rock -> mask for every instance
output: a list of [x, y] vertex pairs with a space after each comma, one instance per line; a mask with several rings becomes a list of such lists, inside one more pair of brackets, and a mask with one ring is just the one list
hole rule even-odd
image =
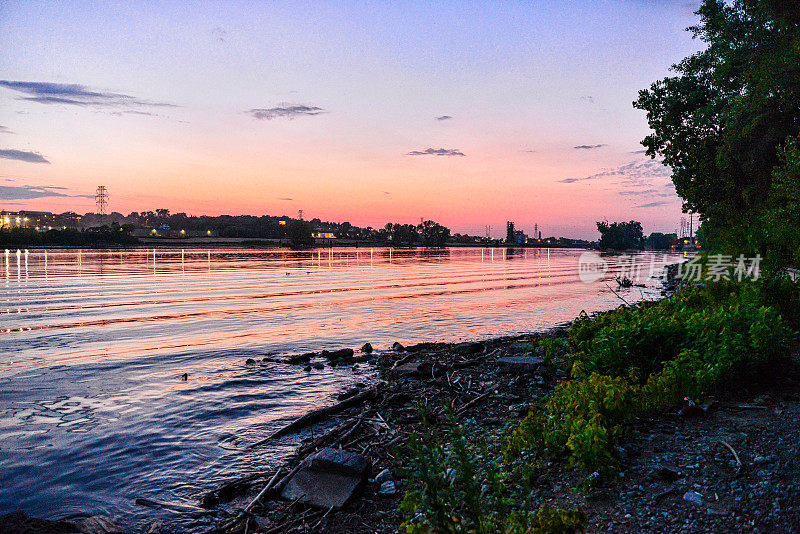
[[510, 356], [499, 358], [498, 361], [501, 371], [513, 373], [534, 373], [538, 368], [544, 364], [544, 360], [540, 357], [523, 355], [524, 356]]
[[379, 484], [379, 485], [391, 480], [391, 471], [388, 469], [384, 469], [375, 476], [375, 483]]
[[164, 530], [164, 525], [163, 521], [159, 520], [152, 523], [147, 530], [147, 534], [161, 534]]
[[188, 373], [183, 373], [185, 374], [181, 375], [181, 381], [187, 381], [188, 379]]
[[310, 372], [312, 368], [310, 365], [306, 365], [308, 366], [305, 366], [303, 370], [306, 372]]
[[466, 343], [461, 343], [454, 347], [454, 351], [462, 355], [474, 355], [482, 353], [484, 350], [484, 344], [480, 342], [470, 342]]
[[396, 493], [396, 487], [394, 482], [390, 480], [386, 480], [388, 481], [383, 482], [378, 490], [377, 495], [381, 497], [393, 497]]
[[293, 355], [286, 359], [287, 363], [291, 364], [308, 363], [312, 357], [317, 355], [314, 353], [304, 353], [306, 354]]
[[321, 370], [324, 369], [324, 364], [320, 363], [316, 363], [312, 365], [313, 368], [317, 370]]
[[342, 508], [362, 485], [370, 465], [369, 461], [361, 455], [343, 450], [327, 448], [321, 450], [307, 460], [304, 467], [299, 470], [288, 482], [284, 487], [281, 496], [288, 501], [298, 499], [302, 502], [315, 507], [326, 509], [332, 507], [336, 509]]
[[659, 478], [666, 481], [671, 482], [678, 480], [681, 476], [677, 469], [672, 466], [666, 465], [661, 465], [657, 467], [656, 472]]
[[682, 407], [679, 411], [679, 416], [686, 418], [690, 418], [697, 417], [705, 413], [703, 409], [695, 404], [691, 404]]
[[405, 351], [405, 347], [400, 343], [398, 342], [394, 342], [392, 346], [392, 350], [398, 352], [403, 352]]
[[342, 401], [352, 397], [356, 395], [360, 392], [359, 388], [355, 387], [350, 389], [345, 392], [342, 393], [337, 396], [337, 400]]
[[354, 355], [353, 349], [346, 348], [334, 351], [322, 351], [321, 355], [327, 358], [330, 363], [342, 363], [348, 361], [352, 359]]
[[702, 506], [704, 503], [704, 497], [697, 492], [693, 491], [687, 491], [683, 496], [683, 500], [687, 501], [698, 506]]
[[373, 348], [371, 344], [370, 343], [366, 343], [362, 346], [361, 351], [366, 354], [370, 354], [373, 352]]
[[108, 517], [102, 516], [92, 516], [87, 518], [73, 521], [72, 522], [81, 534], [125, 534], [125, 532], [116, 525]]
[[256, 363], [254, 359], [250, 358], [248, 358], [245, 363], [248, 365], [251, 365]]

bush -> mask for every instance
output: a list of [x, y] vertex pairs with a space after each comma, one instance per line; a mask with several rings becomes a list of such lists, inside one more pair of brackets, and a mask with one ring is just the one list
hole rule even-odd
[[629, 419], [647, 411], [675, 404], [686, 396], [693, 397], [724, 390], [742, 381], [757, 380], [784, 369], [797, 345], [796, 336], [776, 308], [797, 312], [800, 289], [786, 280], [743, 284], [724, 282], [688, 289], [655, 305], [635, 309], [621, 308], [597, 318], [582, 317], [575, 321], [569, 331], [573, 380], [559, 384], [554, 395], [529, 414], [506, 440], [504, 456], [508, 462], [529, 451], [568, 455], [570, 465], [603, 471], [614, 470], [613, 446], [623, 438]]
[[571, 534], [585, 530], [586, 516], [579, 510], [560, 510], [543, 506], [536, 513], [531, 512], [530, 487], [526, 487], [514, 494], [514, 489], [506, 484], [506, 477], [498, 455], [493, 453], [491, 442], [468, 443], [463, 428], [451, 417], [445, 440], [436, 437], [429, 426], [424, 423], [422, 432], [410, 436], [411, 457], [406, 460], [406, 478], [410, 485], [399, 508], [405, 519], [401, 526], [409, 533], [419, 534], [432, 532], [458, 534], [504, 532], [510, 534], [553, 533]]

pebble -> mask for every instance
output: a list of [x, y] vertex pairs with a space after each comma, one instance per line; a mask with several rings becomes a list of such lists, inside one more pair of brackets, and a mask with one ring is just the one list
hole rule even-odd
[[704, 503], [704, 497], [700, 493], [693, 491], [687, 491], [683, 496], [683, 500], [690, 502], [698, 506], [702, 506]]
[[377, 493], [378, 496], [386, 497], [390, 497], [395, 495], [396, 491], [396, 487], [394, 482], [390, 480], [386, 480], [388, 481], [383, 482], [380, 487]]

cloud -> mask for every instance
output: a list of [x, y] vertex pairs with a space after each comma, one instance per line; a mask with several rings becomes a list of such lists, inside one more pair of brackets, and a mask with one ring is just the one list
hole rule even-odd
[[54, 191], [57, 188], [42, 186], [0, 186], [0, 200], [20, 200], [33, 199], [47, 197], [70, 197], [70, 195]]
[[0, 149], [0, 158], [15, 160], [32, 163], [40, 163], [49, 164], [50, 162], [39, 153], [35, 152], [12, 149]]
[[279, 198], [279, 200], [284, 201], [293, 201], [293, 198], [285, 197], [281, 198]]
[[588, 102], [592, 104], [596, 103], [595, 102], [595, 98], [594, 97], [589, 95], [590, 96], [584, 96], [580, 97], [580, 100]]
[[437, 116], [435, 119], [438, 121], [443, 121], [447, 120], [452, 119], [452, 116], [447, 115], [443, 115], [441, 116]]
[[671, 203], [667, 201], [654, 201], [656, 202], [652, 202], [640, 205], [635, 206], [635, 208], [647, 208], [656, 207], [669, 204]]
[[0, 133], [4, 133], [13, 134], [14, 132], [8, 128], [4, 126], [0, 125]]
[[314, 116], [327, 112], [324, 109], [316, 106], [298, 105], [280, 104], [279, 106], [271, 108], [254, 108], [246, 112], [254, 118], [260, 120], [272, 120], [280, 118], [285, 118], [291, 120], [297, 117], [306, 116]]
[[629, 152], [632, 154], [646, 154], [646, 150], [638, 150], [634, 151]]
[[386, 195], [391, 195], [391, 193], [387, 191], [383, 191], [383, 194]]
[[68, 84], [45, 82], [31, 82], [0, 80], [0, 86], [26, 95], [17, 99], [45, 104], [64, 104], [85, 107], [89, 106], [98, 107], [131, 107], [136, 106], [159, 107], [177, 107], [173, 104], [149, 101], [125, 94], [92, 90], [80, 84]]
[[571, 183], [594, 180], [613, 177], [619, 179], [616, 183], [629, 186], [648, 187], [653, 187], [653, 180], [658, 180], [669, 179], [671, 174], [669, 169], [657, 160], [648, 159], [645, 161], [636, 161], [624, 164], [618, 167], [610, 169], [605, 169], [595, 174], [583, 177], [571, 178], [566, 178], [558, 181], [561, 183]]
[[413, 156], [424, 156], [428, 155], [441, 156], [464, 156], [466, 155], [457, 149], [446, 149], [442, 148], [436, 149], [432, 148], [428, 148], [423, 151], [410, 151], [407, 155]]
[[572, 148], [576, 149], [585, 150], [590, 150], [599, 148], [607, 146], [607, 144], [597, 144], [593, 145], [581, 145], [575, 146]]
[[524, 152], [529, 153], [536, 153], [536, 150], [532, 149], [527, 149], [525, 150], [524, 151]]

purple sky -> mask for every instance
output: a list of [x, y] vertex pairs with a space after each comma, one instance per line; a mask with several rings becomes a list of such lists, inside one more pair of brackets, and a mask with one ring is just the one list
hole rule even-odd
[[109, 187], [111, 210], [125, 212], [163, 208], [195, 214], [295, 214], [302, 208], [307, 216], [366, 225], [434, 219], [458, 231], [482, 234], [488, 224], [499, 237], [508, 219], [530, 233], [537, 222], [545, 235], [596, 238], [595, 220], [641, 220], [646, 231], [675, 231], [682, 213], [667, 170], [641, 154], [639, 142], [648, 132], [644, 114], [630, 106], [639, 90], [669, 73], [668, 67], [700, 47], [684, 29], [695, 22], [696, 2], [668, 1], [420, 3], [312, 2], [10, 2], [0, 5], [0, 128], [0, 208], [92, 211], [91, 194], [99, 183]]

